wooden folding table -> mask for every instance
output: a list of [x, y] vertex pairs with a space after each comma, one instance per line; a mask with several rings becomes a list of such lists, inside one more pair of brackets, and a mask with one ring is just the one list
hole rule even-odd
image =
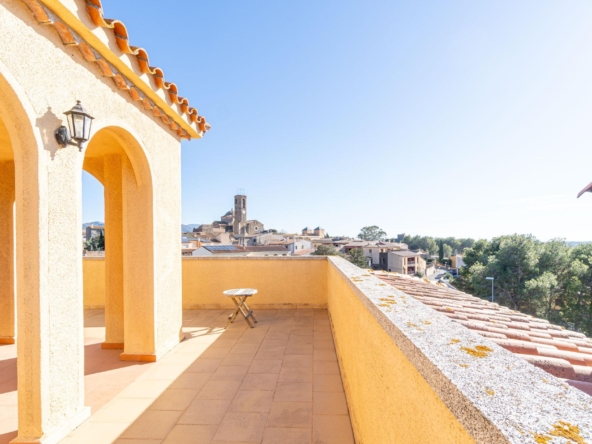
[[242, 288], [240, 289], [232, 289], [224, 291], [223, 294], [232, 299], [235, 304], [237, 308], [229, 317], [226, 325], [226, 329], [230, 323], [234, 322], [235, 319], [239, 312], [241, 313], [248, 325], [252, 328], [255, 326], [250, 322], [250, 318], [252, 318], [256, 324], [257, 322], [252, 310], [250, 310], [245, 300], [257, 293], [257, 289]]

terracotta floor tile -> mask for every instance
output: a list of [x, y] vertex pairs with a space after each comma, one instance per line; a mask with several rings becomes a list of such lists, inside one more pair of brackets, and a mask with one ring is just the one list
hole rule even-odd
[[266, 374], [248, 373], [243, 380], [242, 384], [238, 389], [242, 391], [246, 390], [255, 391], [274, 391], [278, 380], [278, 374]]
[[274, 373], [279, 374], [280, 370], [282, 366], [282, 360], [255, 360], [251, 365], [247, 373], [259, 373], [272, 374]]
[[314, 350], [313, 359], [315, 362], [322, 361], [335, 361], [336, 363], [337, 359], [336, 352], [332, 350], [320, 350], [316, 349], [318, 350]]
[[331, 340], [315, 340], [314, 343], [314, 350], [328, 350], [335, 351], [334, 342]]
[[235, 441], [258, 442], [262, 440], [267, 417], [267, 413], [228, 412], [219, 427], [214, 439], [220, 441]]
[[288, 342], [288, 346], [298, 344], [313, 344], [315, 340], [313, 336], [290, 335]]
[[245, 365], [221, 365], [216, 371], [210, 378], [211, 381], [243, 381], [244, 377], [249, 369], [249, 366]]
[[255, 353], [231, 353], [222, 361], [221, 366], [233, 366], [246, 365], [246, 366], [250, 365], [253, 360], [255, 356]]
[[267, 422], [267, 427], [282, 428], [312, 428], [312, 403], [306, 402], [272, 402], [271, 408]]
[[230, 355], [237, 354], [252, 354], [254, 355], [259, 350], [260, 344], [244, 343], [242, 344], [238, 344], [234, 346], [231, 350]]
[[312, 429], [286, 428], [271, 428], [267, 427], [265, 430], [262, 444], [310, 444], [312, 439]]
[[308, 402], [312, 401], [312, 383], [288, 382], [278, 382], [274, 397], [274, 401], [281, 402], [289, 402], [293, 401], [304, 402]]
[[239, 339], [233, 339], [229, 338], [227, 339], [217, 338], [210, 346], [211, 349], [216, 348], [231, 348], [235, 346], [238, 340]]
[[343, 392], [343, 388], [342, 381], [340, 375], [321, 375], [317, 374], [313, 376], [313, 390], [316, 392]]
[[211, 441], [211, 443], [209, 444], [260, 444], [260, 441], [255, 442], [237, 441], [226, 441], [214, 440], [216, 441]]
[[159, 396], [149, 408], [149, 410], [164, 410], [185, 411], [196, 397], [200, 390], [182, 389], [168, 389], [160, 396]]
[[[62, 444], [101, 444], [117, 442], [117, 438], [126, 430], [129, 424], [123, 423], [89, 423], [88, 421], [84, 424], [84, 428], [79, 428], [75, 430], [59, 443]], [[158, 439], [155, 443], [159, 443]]]
[[318, 391], [313, 393], [313, 415], [349, 415], [345, 394], [342, 392], [320, 392]]
[[170, 380], [174, 380], [182, 374], [186, 368], [186, 366], [175, 364], [177, 365], [173, 365], [161, 364], [158, 366], [153, 368], [146, 374], [145, 374], [143, 379], [153, 379]]
[[302, 382], [311, 383], [313, 380], [313, 369], [309, 367], [283, 367], [280, 371], [278, 382]]
[[315, 415], [313, 419], [313, 444], [355, 444], [349, 417], [345, 415], [333, 416], [330, 415], [320, 416]]
[[214, 436], [218, 427], [217, 425], [199, 425], [177, 424], [173, 428], [162, 443], [163, 444], [209, 444]]
[[244, 334], [239, 340], [236, 344], [256, 344], [260, 345], [263, 341], [264, 340], [264, 336], [258, 336], [248, 335]]
[[135, 398], [131, 399], [120, 398], [116, 398], [109, 404], [104, 407], [96, 413], [92, 415], [88, 421], [92, 422], [109, 423], [113, 422], [122, 423], [130, 423], [134, 421], [152, 404], [153, 400], [151, 399], [141, 399]]
[[240, 381], [208, 381], [198, 395], [196, 399], [224, 400], [229, 400], [233, 399], [241, 383]]
[[209, 373], [213, 373], [218, 367], [222, 363], [223, 359], [203, 359], [200, 357], [192, 364], [187, 368], [186, 372]]
[[200, 358], [209, 359], [224, 359], [230, 352], [231, 348], [209, 348], [203, 352], [200, 356]]
[[282, 367], [313, 367], [313, 355], [285, 355], [283, 360]]
[[288, 339], [269, 339], [267, 338], [261, 343], [260, 350], [274, 349], [278, 349], [285, 348], [287, 345]]
[[313, 345], [311, 344], [289, 344], [286, 349], [285, 355], [312, 355], [313, 353]]
[[290, 336], [288, 332], [282, 332], [270, 331], [265, 335], [265, 340], [284, 340], [289, 339], [289, 335]]
[[201, 390], [210, 379], [214, 375], [210, 373], [184, 373], [181, 375], [171, 383], [170, 388], [177, 389], [188, 389]]
[[[121, 438], [116, 440], [111, 444], [161, 444], [163, 441], [159, 439], [127, 439]], [[105, 444], [104, 440], [100, 443]]]
[[175, 411], [149, 411], [151, 410], [145, 412], [127, 428], [120, 438], [151, 439], [164, 439], [174, 426], [181, 415], [181, 412]]
[[314, 337], [315, 341], [319, 340], [320, 341], [331, 341], [333, 340], [333, 336], [331, 332], [316, 332], [315, 330]]
[[228, 410], [230, 412], [245, 412], [268, 413], [270, 409], [273, 398], [274, 392], [270, 391], [238, 391]]
[[274, 360], [281, 359], [285, 352], [285, 346], [280, 348], [272, 349], [260, 349], [255, 356], [254, 361], [265, 360]]
[[340, 375], [339, 366], [337, 362], [325, 361], [315, 361], [313, 364], [313, 374], [318, 375], [316, 374], [325, 375]]
[[178, 424], [195, 424], [199, 425], [206, 424], [220, 424], [231, 403], [231, 400], [203, 400], [195, 399], [183, 414], [178, 421]]
[[314, 333], [312, 329], [307, 327], [301, 327], [297, 328], [293, 328], [289, 331], [291, 335], [304, 336], [309, 336], [313, 337]]

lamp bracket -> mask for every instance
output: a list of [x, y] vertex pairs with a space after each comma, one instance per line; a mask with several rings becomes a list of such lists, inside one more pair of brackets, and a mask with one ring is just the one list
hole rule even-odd
[[82, 151], [82, 142], [77, 142], [71, 138], [67, 127], [63, 126], [59, 126], [56, 130], [54, 134], [57, 142], [60, 146], [64, 148], [70, 145], [79, 147], [79, 151]]

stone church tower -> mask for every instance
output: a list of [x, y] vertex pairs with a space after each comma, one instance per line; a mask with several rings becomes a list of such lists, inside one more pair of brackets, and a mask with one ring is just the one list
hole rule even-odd
[[241, 234], [246, 225], [247, 221], [247, 208], [246, 204], [247, 200], [247, 195], [236, 195], [234, 199], [234, 214], [233, 233], [236, 235]]

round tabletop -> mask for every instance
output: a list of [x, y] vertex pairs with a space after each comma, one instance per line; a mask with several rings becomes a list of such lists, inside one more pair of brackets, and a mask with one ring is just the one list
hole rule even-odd
[[257, 293], [257, 289], [244, 288], [240, 288], [242, 289], [232, 289], [224, 291], [222, 292], [227, 296], [251, 296]]

